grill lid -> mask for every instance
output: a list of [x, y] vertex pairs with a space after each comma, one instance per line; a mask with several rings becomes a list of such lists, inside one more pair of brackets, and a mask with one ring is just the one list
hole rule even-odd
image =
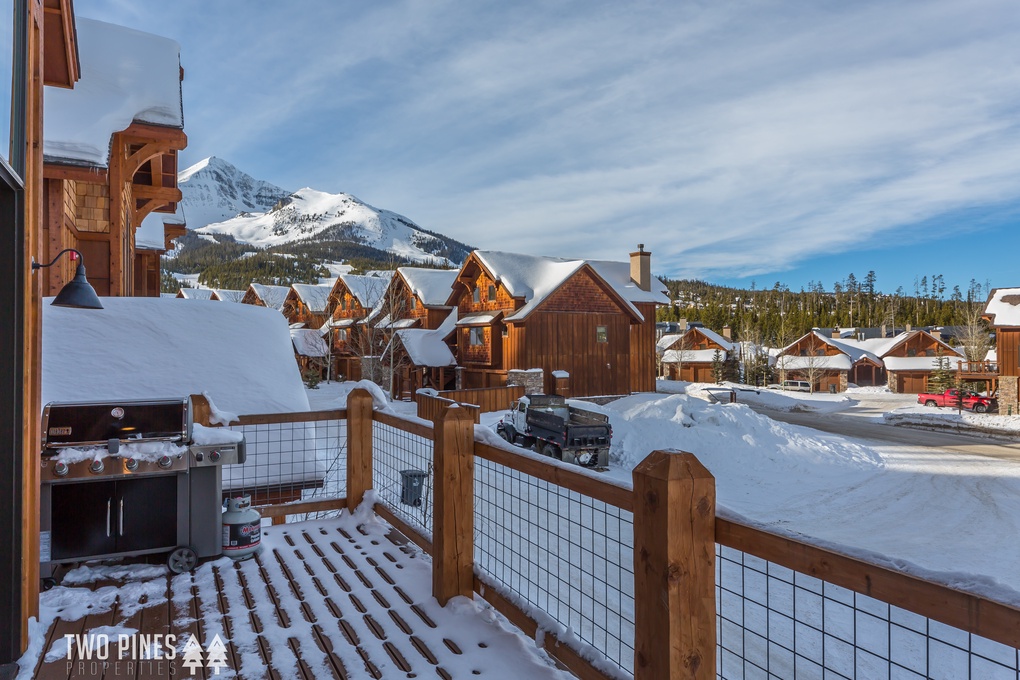
[[105, 445], [111, 440], [119, 440], [123, 443], [152, 440], [190, 442], [192, 429], [191, 414], [191, 398], [180, 399], [131, 400], [118, 402], [53, 402], [46, 405], [43, 416], [43, 447], [48, 448], [59, 448], [88, 445]]

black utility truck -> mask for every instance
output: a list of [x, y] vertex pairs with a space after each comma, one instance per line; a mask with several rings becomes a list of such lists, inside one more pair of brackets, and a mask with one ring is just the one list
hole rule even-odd
[[531, 448], [545, 455], [591, 468], [607, 469], [612, 432], [608, 417], [599, 413], [568, 405], [563, 396], [533, 394], [523, 396], [513, 404], [510, 411], [497, 425], [497, 433], [507, 441], [516, 445]]

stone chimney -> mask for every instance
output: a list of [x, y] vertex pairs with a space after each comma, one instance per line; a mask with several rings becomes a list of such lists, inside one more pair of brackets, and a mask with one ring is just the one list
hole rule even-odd
[[732, 333], [730, 325], [724, 325], [722, 328], [722, 335], [727, 341], [732, 341]]
[[630, 254], [630, 276], [632, 281], [643, 291], [651, 291], [651, 282], [650, 261], [651, 253], [644, 251], [644, 244], [638, 244], [638, 251]]

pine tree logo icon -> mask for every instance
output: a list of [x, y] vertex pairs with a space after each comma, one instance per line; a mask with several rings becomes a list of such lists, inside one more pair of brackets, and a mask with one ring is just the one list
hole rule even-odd
[[214, 671], [214, 675], [219, 675], [221, 669], [228, 667], [227, 654], [227, 650], [225, 645], [217, 633], [208, 645], [206, 650], [207, 658], [206, 666]]
[[203, 650], [195, 636], [189, 635], [188, 639], [184, 646], [183, 651], [182, 662], [183, 666], [189, 669], [191, 677], [195, 675], [196, 669], [203, 668]]

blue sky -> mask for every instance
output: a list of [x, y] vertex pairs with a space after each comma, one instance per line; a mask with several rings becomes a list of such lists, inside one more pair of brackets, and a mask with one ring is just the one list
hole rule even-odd
[[76, 0], [78, 14], [172, 37], [182, 44], [186, 128], [190, 140], [181, 167], [215, 154], [250, 174], [292, 190], [305, 186], [348, 193], [478, 247], [548, 255], [622, 259], [640, 242], [652, 251], [656, 273], [734, 284], [783, 282], [796, 289], [813, 280], [825, 285], [875, 269], [881, 290], [912, 289], [915, 277], [939, 273], [964, 289], [971, 278], [995, 286], [1020, 285], [1020, 17], [1015, 0], [813, 1], [652, 2], [500, 2], [303, 0], [297, 3], [228, 0], [155, 3], [124, 0]]

